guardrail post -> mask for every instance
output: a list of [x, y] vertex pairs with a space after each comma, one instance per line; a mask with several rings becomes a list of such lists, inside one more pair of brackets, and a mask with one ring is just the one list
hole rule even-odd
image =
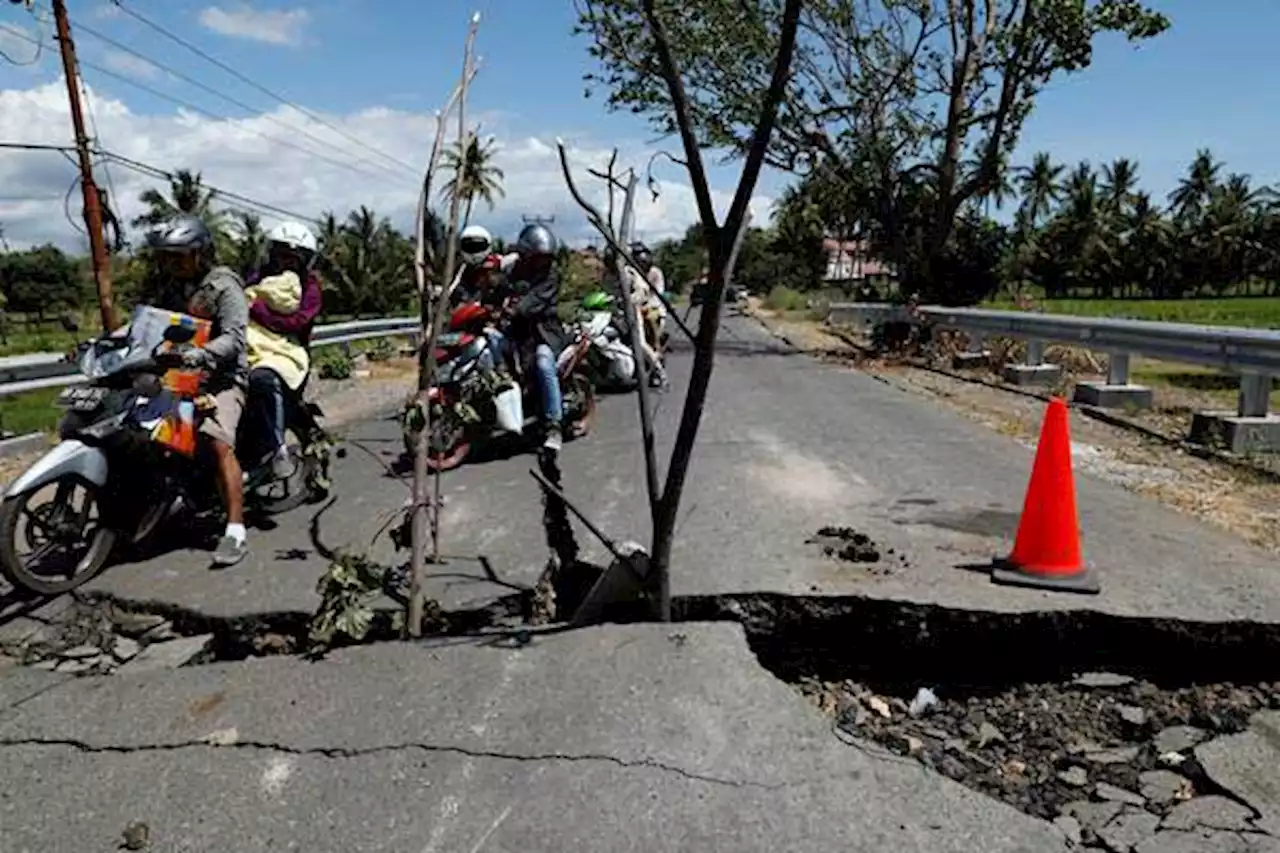
[[953, 357], [953, 369], [962, 369], [980, 367], [985, 367], [989, 363], [990, 355], [985, 335], [977, 333], [966, 333], [968, 341], [965, 351], [956, 353]]
[[1246, 373], [1241, 376], [1238, 398], [1237, 415], [1241, 417], [1256, 418], [1267, 418], [1269, 411], [1269, 400], [1272, 384], [1272, 376], [1265, 374], [1254, 374]]
[[1006, 364], [1003, 373], [1004, 382], [1018, 386], [1041, 386], [1052, 385], [1059, 381], [1063, 372], [1061, 366], [1044, 363], [1045, 341], [1037, 339], [1027, 339], [1025, 364]]
[[1147, 387], [1130, 383], [1130, 353], [1110, 352], [1108, 356], [1107, 378], [1105, 382], [1099, 381], [1084, 381], [1076, 384], [1073, 399], [1077, 402], [1104, 408], [1129, 409], [1150, 409], [1154, 403], [1152, 390]]
[[1269, 398], [1274, 378], [1269, 373], [1242, 373], [1240, 380], [1236, 412], [1206, 412], [1194, 414], [1190, 438], [1194, 442], [1222, 448], [1235, 453], [1269, 453], [1280, 452], [1280, 417], [1269, 413]]

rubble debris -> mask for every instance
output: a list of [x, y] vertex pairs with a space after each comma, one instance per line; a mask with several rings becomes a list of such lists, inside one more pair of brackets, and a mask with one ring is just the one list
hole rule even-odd
[[1101, 764], [1121, 764], [1136, 761], [1141, 748], [1137, 746], [1126, 746], [1124, 747], [1088, 749], [1083, 752], [1083, 756], [1090, 762]]
[[1138, 806], [1146, 805], [1146, 799], [1140, 794], [1106, 782], [1100, 782], [1096, 785], [1094, 793], [1099, 799], [1123, 803]]
[[1157, 805], [1170, 805], [1190, 799], [1194, 794], [1193, 784], [1187, 777], [1169, 770], [1154, 770], [1142, 773], [1139, 777], [1141, 795], [1150, 803]]
[[1077, 766], [1072, 766], [1065, 770], [1058, 773], [1058, 779], [1064, 783], [1073, 787], [1082, 788], [1089, 783], [1089, 778], [1088, 773], [1083, 767]]
[[1164, 728], [1152, 739], [1156, 750], [1160, 753], [1179, 753], [1190, 749], [1208, 738], [1208, 733], [1201, 729], [1194, 726], [1184, 725], [1177, 725]]
[[1098, 838], [1106, 848], [1114, 853], [1129, 853], [1135, 846], [1154, 835], [1160, 823], [1160, 818], [1156, 815], [1142, 811], [1132, 811], [1123, 813], [1097, 831]]
[[1059, 815], [1053, 822], [1070, 842], [1079, 845], [1082, 841], [1082, 829], [1079, 821], [1075, 818], [1068, 815]]
[[925, 687], [921, 687], [913, 698], [908, 708], [908, 713], [913, 717], [919, 717], [925, 714], [938, 704], [938, 698], [934, 692], [929, 688]]
[[[1044, 820], [1055, 822], [1066, 837], [1092, 850], [1169, 852], [1147, 841], [1170, 835], [1170, 849], [1214, 851], [1219, 847], [1190, 845], [1189, 838], [1220, 830], [1235, 832], [1227, 851], [1262, 851], [1259, 831], [1273, 831], [1266, 805], [1249, 801], [1265, 815], [1261, 820], [1230, 796], [1260, 796], [1261, 788], [1247, 792], [1233, 776], [1226, 797], [1216, 783], [1226, 784], [1231, 771], [1221, 754], [1240, 751], [1240, 737], [1263, 739], [1272, 719], [1280, 731], [1280, 713], [1266, 710], [1280, 705], [1280, 684], [1201, 683], [1169, 689], [1138, 677], [1103, 688], [1093, 679], [975, 689], [968, 693], [952, 684], [930, 689], [937, 700], [925, 715], [874, 712], [876, 706], [889, 711], [920, 691], [919, 685], [869, 686], [854, 680], [826, 681], [810, 676], [798, 688], [816, 701], [823, 695], [828, 708], [837, 708], [836, 724], [845, 734], [877, 743], [913, 758], [950, 778]], [[1271, 748], [1258, 744], [1252, 762], [1271, 760]], [[1280, 826], [1280, 802], [1276, 803], [1275, 821]], [[1280, 835], [1273, 839], [1280, 853]]]
[[148, 847], [150, 843], [150, 833], [149, 826], [142, 822], [133, 822], [126, 826], [122, 833], [123, 841], [121, 846], [125, 849], [132, 851], [142, 850]]
[[1086, 687], [1103, 689], [1108, 688], [1122, 687], [1133, 683], [1135, 679], [1131, 676], [1107, 672], [1088, 672], [1079, 675], [1071, 682], [1075, 685]]
[[190, 662], [209, 649], [213, 641], [213, 634], [191, 636], [147, 645], [136, 657], [121, 667], [119, 672], [123, 674], [133, 674], [180, 667]]
[[1198, 827], [1232, 831], [1247, 831], [1253, 829], [1251, 810], [1245, 805], [1220, 795], [1210, 794], [1190, 799], [1178, 805], [1166, 815], [1161, 825], [1162, 829], [1183, 830], [1192, 830]]

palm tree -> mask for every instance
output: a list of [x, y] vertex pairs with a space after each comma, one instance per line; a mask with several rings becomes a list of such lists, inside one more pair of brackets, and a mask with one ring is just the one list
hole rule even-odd
[[202, 181], [202, 174], [181, 168], [169, 180], [169, 193], [167, 197], [154, 187], [145, 191], [138, 197], [148, 210], [132, 220], [133, 227], [154, 226], [180, 213], [190, 214], [200, 217], [215, 232], [223, 229], [225, 225], [225, 213], [214, 208], [216, 192], [205, 187]]
[[1027, 209], [1032, 225], [1036, 224], [1051, 212], [1054, 203], [1062, 197], [1061, 176], [1065, 166], [1053, 163], [1050, 154], [1041, 151], [1035, 155], [1031, 166], [1020, 169], [1017, 184], [1024, 198], [1023, 205]]
[[477, 134], [471, 133], [465, 143], [456, 143], [443, 154], [444, 166], [454, 174], [441, 188], [441, 195], [447, 199], [456, 198], [466, 206], [462, 221], [464, 225], [469, 221], [473, 204], [478, 199], [485, 202], [489, 209], [493, 209], [496, 199], [506, 196], [501, 182], [505, 179], [504, 171], [492, 164], [498, 150], [492, 136], [482, 143]]
[[228, 257], [232, 258], [232, 264], [242, 275], [246, 275], [258, 267], [266, 248], [266, 235], [262, 227], [261, 218], [252, 212], [238, 212], [235, 217], [233, 245]]
[[1137, 163], [1127, 158], [1118, 158], [1110, 164], [1103, 167], [1103, 205], [1109, 213], [1118, 215], [1124, 213], [1133, 199], [1134, 190], [1137, 183]]
[[1209, 149], [1200, 149], [1188, 170], [1187, 175], [1174, 191], [1170, 193], [1169, 199], [1176, 219], [1185, 221], [1201, 213], [1205, 205], [1218, 185], [1218, 178], [1222, 164], [1214, 159]]

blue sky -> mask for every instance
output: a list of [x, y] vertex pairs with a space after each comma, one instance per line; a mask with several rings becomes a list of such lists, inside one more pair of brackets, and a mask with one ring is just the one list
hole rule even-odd
[[[124, 5], [170, 29], [272, 89], [326, 115], [345, 115], [376, 105], [418, 113], [433, 111], [455, 83], [468, 14], [477, 8], [483, 15], [478, 50], [485, 62], [472, 93], [472, 109], [485, 116], [485, 129], [503, 140], [536, 137], [548, 142], [558, 135], [601, 150], [615, 143], [636, 152], [650, 134], [643, 122], [629, 115], [608, 115], [600, 98], [584, 99], [582, 75], [590, 66], [584, 40], [569, 34], [575, 19], [572, 2], [497, 0], [461, 3], [412, 0], [317, 0], [310, 2], [258, 0], [252, 10], [280, 16], [249, 35], [234, 28], [234, 15], [245, 8], [233, 0], [124, 0]], [[1161, 198], [1173, 187], [1197, 148], [1209, 146], [1230, 171], [1248, 172], [1261, 184], [1280, 180], [1271, 152], [1280, 121], [1274, 108], [1280, 97], [1280, 60], [1267, 60], [1280, 27], [1280, 1], [1234, 0], [1229, 4], [1190, 0], [1168, 0], [1155, 4], [1174, 20], [1170, 32], [1137, 48], [1113, 37], [1097, 43], [1094, 66], [1081, 75], [1061, 79], [1042, 95], [1024, 133], [1017, 162], [1041, 149], [1064, 161], [1136, 158], [1144, 186]], [[105, 0], [68, 0], [74, 26], [77, 20], [265, 111], [278, 105], [124, 15], [104, 16]], [[135, 116], [171, 116], [175, 107], [86, 68], [86, 80], [105, 97], [120, 99]], [[59, 79], [55, 58], [50, 51], [35, 69], [0, 63], [0, 90], [21, 90]], [[394, 139], [395, 129], [347, 124], [351, 133], [397, 152], [426, 152], [430, 133], [417, 126], [418, 139]], [[239, 116], [245, 113], [174, 80], [151, 77], [149, 83], [222, 114]], [[77, 39], [84, 59], [128, 71], [128, 65], [86, 32]], [[0, 10], [0, 22], [30, 27], [30, 17], [8, 4]], [[730, 191], [736, 167], [714, 169], [713, 183]], [[236, 176], [238, 190], [264, 192], [262, 178]], [[758, 192], [775, 197], [785, 179], [768, 174]], [[519, 215], [516, 194], [497, 215], [506, 222]], [[6, 137], [19, 124], [0, 119]], [[7, 51], [20, 54], [26, 47], [4, 42]], [[217, 173], [225, 184], [230, 175], [225, 166]], [[105, 144], [119, 147], [103, 129]], [[227, 14], [211, 17], [211, 6]], [[414, 164], [424, 157], [406, 153]]]

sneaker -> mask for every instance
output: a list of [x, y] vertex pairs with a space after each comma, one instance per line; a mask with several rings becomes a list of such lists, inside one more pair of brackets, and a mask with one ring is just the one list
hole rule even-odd
[[562, 432], [559, 424], [551, 424], [547, 428], [542, 447], [544, 450], [553, 453], [559, 453], [563, 445]]
[[239, 563], [244, 559], [248, 552], [247, 542], [225, 534], [219, 541], [213, 553], [212, 562], [215, 567], [224, 568], [233, 566]]

